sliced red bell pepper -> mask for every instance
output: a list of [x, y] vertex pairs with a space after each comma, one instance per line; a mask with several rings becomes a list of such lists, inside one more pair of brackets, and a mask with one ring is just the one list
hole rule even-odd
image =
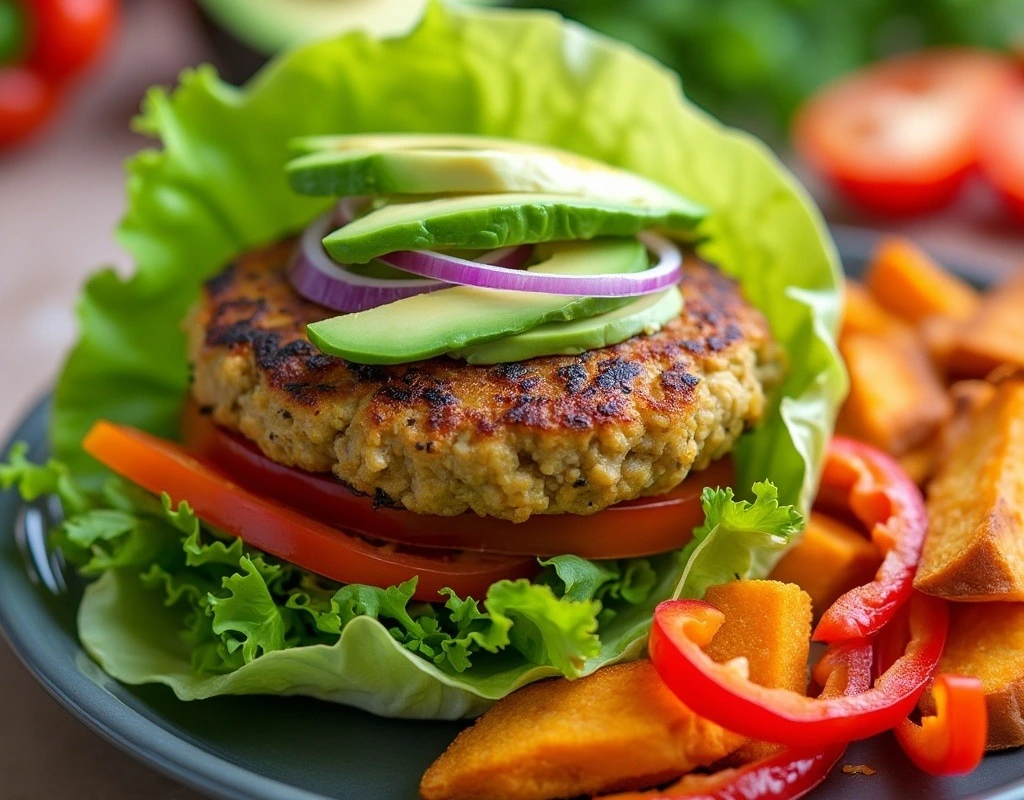
[[845, 745], [833, 745], [826, 748], [804, 752], [787, 749], [777, 754], [739, 768], [723, 770], [710, 775], [688, 775], [679, 782], [660, 791], [650, 792], [631, 792], [605, 796], [600, 800], [794, 800], [804, 796], [823, 782], [845, 751]]
[[[650, 656], [663, 681], [690, 709], [734, 732], [758, 739], [808, 749], [866, 738], [892, 728], [909, 715], [937, 669], [948, 629], [948, 609], [943, 602], [915, 592], [910, 603], [910, 640], [904, 654], [868, 688], [852, 695], [809, 698], [787, 690], [762, 687], [746, 679], [729, 666], [716, 663], [702, 650], [722, 624], [723, 614], [704, 602], [688, 600], [665, 601], [656, 608], [649, 643]], [[863, 656], [865, 643], [847, 643], [832, 653], [860, 652], [860, 659], [825, 658], [816, 671], [817, 680], [836, 683], [837, 666], [845, 664], [844, 684], [870, 681], [870, 664]]]
[[920, 726], [905, 718], [894, 730], [897, 739], [909, 758], [921, 769], [933, 775], [943, 776], [969, 773], [978, 766], [984, 756], [987, 740], [987, 710], [983, 686], [979, 679], [960, 675], [939, 674], [936, 678], [932, 689], [936, 706], [936, 713], [922, 718]]
[[839, 436], [832, 439], [826, 458], [818, 503], [832, 510], [851, 511], [870, 531], [872, 540], [885, 556], [873, 582], [855, 588], [843, 595], [823, 615], [814, 633], [815, 641], [836, 642], [873, 636], [890, 621], [909, 596], [927, 528], [927, 519], [921, 492], [895, 460], [872, 446]]

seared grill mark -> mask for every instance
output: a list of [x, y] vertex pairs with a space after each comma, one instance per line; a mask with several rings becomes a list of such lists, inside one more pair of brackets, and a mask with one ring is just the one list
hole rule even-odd
[[734, 283], [707, 265], [688, 264], [680, 286], [686, 300], [683, 315], [654, 336], [639, 336], [615, 346], [577, 356], [559, 356], [487, 366], [473, 366], [445, 357], [407, 365], [384, 366], [355, 364], [320, 353], [306, 338], [304, 327], [333, 313], [295, 295], [288, 282], [286, 272], [294, 242], [286, 242], [246, 255], [207, 285], [205, 347], [252, 353], [254, 364], [269, 386], [282, 393], [282, 406], [291, 402], [319, 410], [337, 398], [368, 397], [367, 415], [377, 424], [423, 424], [437, 439], [467, 425], [486, 436], [506, 425], [548, 431], [561, 428], [573, 431], [635, 418], [637, 402], [670, 413], [682, 413], [691, 404], [707, 358], [727, 356], [733, 347], [749, 346], [748, 340], [763, 341], [768, 334], [763, 319], [742, 300]]

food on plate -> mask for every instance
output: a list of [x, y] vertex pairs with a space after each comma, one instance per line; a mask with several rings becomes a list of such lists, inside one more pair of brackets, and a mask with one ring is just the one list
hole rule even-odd
[[893, 334], [886, 337], [844, 331], [840, 339], [840, 349], [850, 375], [850, 392], [842, 408], [836, 428], [843, 433], [870, 442], [896, 455], [904, 455], [930, 440], [952, 414], [951, 403], [933, 365], [919, 339], [912, 335]]
[[[944, 672], [976, 676], [983, 682], [988, 715], [988, 750], [1000, 750], [1024, 745], [1024, 718], [1021, 707], [1024, 696], [1024, 604], [1009, 602], [992, 603], [956, 603], [951, 608], [950, 629], [940, 668]], [[934, 699], [927, 695], [922, 705], [926, 713], [934, 709]]]
[[896, 215], [918, 213], [939, 208], [954, 198], [978, 161], [979, 138], [989, 114], [1015, 79], [1018, 71], [1012, 60], [995, 53], [964, 48], [932, 50], [903, 55], [867, 67], [820, 90], [798, 112], [794, 125], [794, 143], [801, 156], [849, 199], [874, 213]]
[[667, 689], [648, 659], [609, 667], [574, 681], [557, 678], [532, 684], [500, 701], [471, 727], [463, 731], [424, 775], [419, 788], [424, 800], [540, 800], [659, 785], [700, 767], [707, 767], [737, 749], [745, 740], [693, 713]]
[[949, 372], [957, 377], [970, 378], [984, 378], [992, 371], [1004, 365], [1024, 368], [1024, 317], [1020, 312], [1024, 304], [1024, 278], [1013, 278], [986, 294], [977, 315], [965, 324], [955, 339], [948, 358]]
[[[740, 749], [756, 754], [743, 739], [694, 714], [666, 688], [649, 660], [610, 667], [574, 682], [556, 679], [528, 687], [499, 702], [472, 727], [463, 732], [425, 774], [420, 789], [425, 800], [456, 800], [487, 797], [493, 800], [536, 800], [626, 789], [645, 789], [671, 780], [699, 766], [707, 767]], [[763, 685], [805, 691], [810, 629], [810, 600], [798, 587], [771, 581], [736, 581], [709, 589], [706, 599], [726, 616], [708, 651], [717, 662], [730, 663]]]
[[[305, 337], [306, 326], [334, 314], [296, 295], [286, 273], [295, 248], [292, 242], [243, 256], [204, 288], [202, 301], [189, 321], [189, 351], [194, 370], [193, 396], [218, 425], [243, 434], [276, 462], [316, 472], [332, 472], [355, 489], [420, 514], [456, 515], [467, 511], [521, 522], [535, 514], [592, 513], [620, 501], [670, 491], [695, 467], [699, 471], [731, 451], [739, 435], [764, 417], [767, 392], [780, 380], [781, 356], [762, 315], [743, 299], [738, 286], [707, 265], [692, 264], [681, 277], [682, 311], [656, 334], [638, 336], [582, 359], [554, 358], [476, 366], [452, 358], [354, 369], [341, 360], [326, 358]], [[437, 311], [389, 305], [424, 330]], [[487, 310], [487, 290], [467, 290], [475, 307]], [[379, 325], [358, 322], [380, 348]], [[459, 316], [450, 308], [445, 312], [456, 326]]]
[[896, 337], [911, 333], [911, 328], [883, 307], [864, 283], [852, 278], [846, 278], [844, 290], [844, 307], [841, 334], [867, 334], [886, 337], [891, 336]]
[[1024, 600], [1024, 553], [1020, 547], [1024, 537], [1024, 420], [1024, 381], [1006, 381], [997, 388], [992, 399], [973, 416], [970, 424], [939, 469], [929, 487], [928, 508], [930, 534], [926, 541], [915, 585], [920, 590], [936, 595], [964, 601], [999, 600]]
[[771, 579], [797, 585], [810, 596], [815, 613], [818, 617], [842, 595], [855, 587], [866, 583], [873, 577], [881, 563], [882, 557], [879, 549], [860, 532], [847, 523], [818, 511], [812, 511], [800, 540], [795, 547], [786, 553], [772, 571]]
[[[754, 683], [767, 687], [786, 689], [802, 694], [806, 693], [808, 680], [807, 667], [810, 650], [811, 612], [811, 597], [797, 585], [776, 580], [762, 581], [735, 581], [710, 587], [704, 599], [724, 615], [723, 623], [707, 647], [707, 652], [716, 662], [725, 663], [737, 658], [744, 658], [747, 675]], [[745, 765], [773, 755], [781, 748], [777, 744], [749, 739], [724, 760], [730, 765]]]
[[973, 287], [945, 270], [926, 253], [912, 242], [902, 238], [887, 238], [880, 242], [867, 268], [864, 280], [874, 297], [888, 310], [911, 324], [919, 324], [934, 316], [965, 322], [977, 314], [980, 304], [979, 294]]
[[118, 235], [136, 261], [132, 278], [105, 271], [90, 279], [79, 306], [81, 335], [56, 388], [52, 432], [56, 460], [35, 466], [16, 450], [0, 475], [28, 496], [58, 492], [67, 515], [53, 540], [87, 579], [78, 617], [82, 645], [110, 676], [130, 684], [163, 683], [187, 701], [228, 694], [306, 694], [399, 718], [474, 718], [500, 698], [546, 677], [580, 678], [640, 656], [657, 603], [740, 578], [762, 578], [796, 538], [811, 504], [846, 378], [834, 343], [841, 303], [840, 271], [820, 217], [793, 180], [760, 144], [709, 119], [681, 95], [676, 78], [636, 52], [545, 14], [475, 10], [434, 2], [409, 36], [340, 35], [283, 53], [247, 88], [228, 87], [208, 67], [186, 72], [176, 90], [152, 89], [136, 127], [162, 141], [130, 162], [128, 209]]

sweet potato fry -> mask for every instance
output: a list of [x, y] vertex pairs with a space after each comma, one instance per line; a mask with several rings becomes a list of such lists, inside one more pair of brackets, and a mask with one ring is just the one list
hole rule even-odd
[[851, 386], [850, 393], [840, 413], [837, 428], [839, 432], [867, 441], [899, 457], [928, 440], [951, 415], [951, 403], [919, 341], [912, 335], [897, 335], [882, 337], [870, 334], [850, 332], [841, 337], [840, 348], [850, 375]]
[[[725, 622], [707, 648], [708, 654], [717, 661], [725, 662], [742, 655], [747, 659], [749, 680], [767, 687], [788, 689], [804, 694], [807, 687], [807, 673], [811, 628], [811, 598], [799, 586], [777, 580], [761, 581], [737, 581], [709, 588], [704, 599], [725, 614]], [[741, 765], [759, 760], [778, 751], [779, 745], [772, 743], [749, 740], [727, 758], [723, 766]]]
[[736, 749], [745, 740], [694, 714], [663, 684], [649, 660], [608, 667], [577, 681], [558, 679], [531, 684], [499, 702], [472, 727], [464, 731], [424, 775], [419, 789], [424, 800], [543, 800], [656, 785], [717, 760]]
[[1024, 277], [1017, 277], [986, 294], [978, 314], [964, 325], [950, 353], [948, 362], [950, 374], [961, 377], [983, 378], [1003, 364], [1024, 368]]
[[[464, 731], [426, 773], [419, 789], [424, 800], [546, 800], [605, 791], [636, 789], [658, 785], [701, 766], [709, 766], [736, 750], [746, 740], [694, 714], [664, 686], [649, 660], [605, 668], [577, 681], [557, 679], [531, 685], [500, 701], [472, 727]], [[798, 587], [767, 581], [742, 581], [710, 590], [707, 599], [727, 615], [708, 652], [721, 661], [745, 657], [752, 679], [804, 691], [810, 632], [810, 602]]]
[[[1024, 746], [1024, 603], [958, 603], [951, 606], [951, 625], [939, 672], [971, 675], [981, 679], [985, 690], [989, 721], [988, 750]], [[935, 703], [927, 695], [921, 704], [925, 713], [933, 713]]]
[[891, 237], [882, 241], [864, 277], [867, 287], [882, 306], [906, 321], [916, 324], [930, 317], [942, 317], [959, 321], [971, 319], [978, 311], [980, 300], [978, 293], [968, 284], [944, 269], [914, 243], [904, 238]]
[[844, 291], [844, 309], [842, 328], [842, 333], [864, 333], [887, 337], [897, 331], [909, 332], [913, 330], [901, 320], [883, 308], [862, 283], [852, 279], [846, 279]]
[[1024, 600], [1024, 381], [1008, 381], [999, 386], [991, 400], [973, 415], [930, 485], [927, 503], [930, 526], [914, 585], [923, 592], [959, 600]]
[[772, 579], [798, 585], [810, 596], [815, 613], [819, 615], [847, 591], [872, 579], [881, 562], [881, 554], [875, 545], [866, 537], [846, 524], [813, 510], [801, 540], [776, 566], [771, 575]]

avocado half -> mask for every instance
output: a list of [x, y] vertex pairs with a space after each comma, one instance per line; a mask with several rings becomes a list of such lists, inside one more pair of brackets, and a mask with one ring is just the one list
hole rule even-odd
[[274, 54], [288, 47], [335, 32], [362, 30], [376, 36], [398, 36], [409, 32], [421, 17], [428, 0], [193, 0], [192, 4], [216, 53], [221, 74], [232, 83], [243, 83]]

